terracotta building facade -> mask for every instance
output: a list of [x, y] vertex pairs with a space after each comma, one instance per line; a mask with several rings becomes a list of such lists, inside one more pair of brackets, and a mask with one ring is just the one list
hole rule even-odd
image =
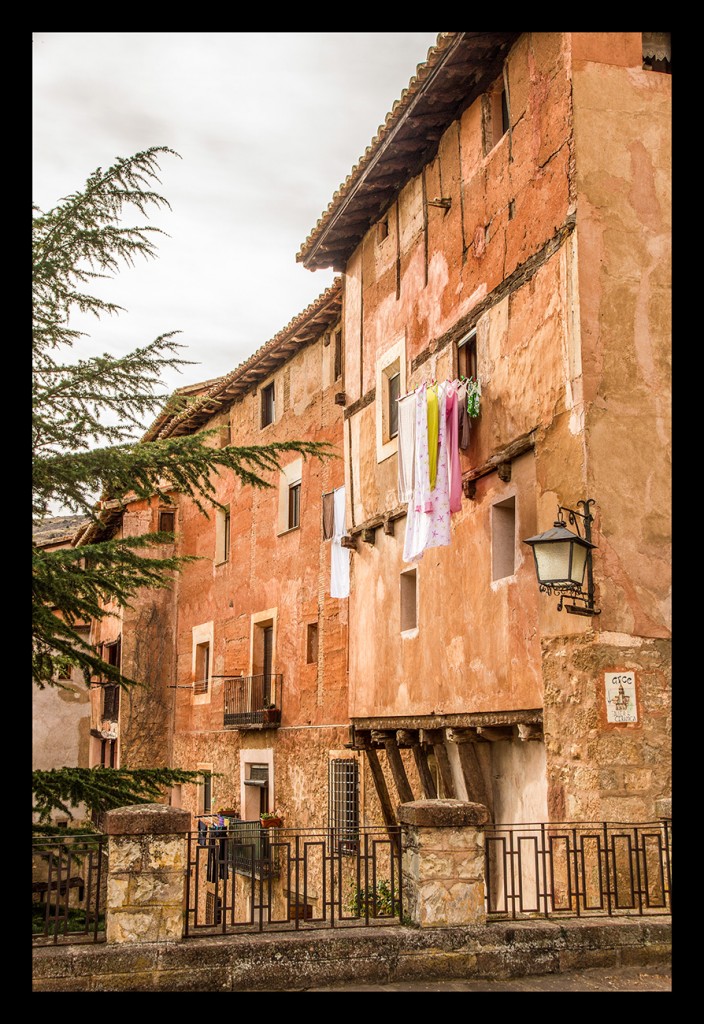
[[[450, 796], [486, 804], [493, 822], [646, 821], [669, 815], [671, 791], [671, 423], [671, 80], [668, 36], [650, 33], [443, 33], [296, 255], [307, 269], [332, 268], [341, 275], [329, 290], [230, 375], [183, 389], [187, 409], [158, 417], [144, 440], [216, 427], [213, 443], [246, 445], [298, 439], [330, 442], [340, 457], [321, 461], [288, 454], [266, 490], [246, 487], [224, 473], [217, 481], [218, 507], [205, 518], [190, 500], [174, 494], [172, 504], [136, 503], [115, 512], [114, 527], [127, 533], [166, 529], [176, 537], [163, 551], [196, 556], [167, 590], [146, 593], [134, 607], [94, 628], [95, 636], [144, 687], [121, 698], [114, 741], [101, 687], [95, 690], [93, 762], [133, 767], [162, 763], [202, 772], [206, 785], [185, 785], [170, 798], [202, 820], [226, 808], [246, 820], [279, 810], [288, 826], [396, 822], [400, 802]], [[443, 541], [415, 552], [407, 546], [410, 503], [399, 478], [407, 437], [398, 420], [408, 396], [470, 380], [476, 403], [452, 478], [462, 486]], [[558, 522], [577, 533], [588, 514], [592, 541], [593, 607], [540, 591], [529, 540]]]
[[[297, 254], [307, 268], [332, 267], [343, 274], [345, 488], [352, 559], [349, 610], [349, 714], [355, 748], [366, 752], [367, 776], [389, 821], [399, 801], [452, 795], [487, 804], [494, 821], [647, 820], [668, 813], [670, 793], [670, 469], [671, 80], [668, 51], [653, 62], [653, 33], [444, 33]], [[404, 560], [409, 508], [399, 492], [399, 432], [394, 403], [424, 385], [456, 381], [465, 376], [480, 382], [480, 414], [471, 421], [469, 445], [460, 451], [462, 506], [452, 514], [449, 541]], [[523, 542], [551, 528], [562, 507], [592, 516], [594, 614], [573, 614], [539, 589], [531, 547]], [[627, 714], [619, 706], [619, 682], [626, 685]]]

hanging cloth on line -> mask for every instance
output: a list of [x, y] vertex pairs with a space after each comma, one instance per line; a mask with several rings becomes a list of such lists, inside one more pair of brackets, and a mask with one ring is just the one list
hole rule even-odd
[[414, 469], [416, 411], [415, 391], [398, 400], [398, 497], [400, 502], [408, 502], [413, 500], [415, 474]]
[[341, 540], [346, 533], [345, 521], [346, 509], [345, 487], [343, 486], [334, 491], [334, 523], [331, 550], [331, 575], [330, 596], [336, 598], [349, 598], [350, 574], [350, 550], [342, 547]]
[[446, 401], [447, 386], [441, 383], [437, 388], [438, 422], [438, 433], [435, 489], [431, 490], [429, 484], [427, 389], [424, 384], [416, 393], [416, 424], [415, 499], [408, 503], [403, 558], [405, 562], [418, 561], [423, 555], [424, 551], [431, 547], [449, 545], [451, 532], [450, 525], [451, 514], [450, 505]]

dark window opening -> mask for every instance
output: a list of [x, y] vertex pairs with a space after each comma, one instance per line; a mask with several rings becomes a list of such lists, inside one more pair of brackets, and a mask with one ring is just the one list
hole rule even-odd
[[502, 90], [501, 95], [501, 107], [502, 129], [502, 136], [510, 129], [510, 123], [507, 99], [505, 90]]
[[102, 767], [116, 768], [116, 740], [112, 739], [103, 739], [101, 742], [101, 755], [100, 762]]
[[457, 349], [457, 371], [458, 377], [467, 379], [472, 378], [477, 379], [476, 333], [473, 334], [459, 342]]
[[389, 233], [388, 216], [385, 216], [378, 224], [378, 240], [381, 241], [385, 240], [388, 236]]
[[397, 372], [388, 378], [388, 399], [389, 405], [388, 412], [389, 434], [389, 439], [396, 437], [398, 434], [398, 399], [400, 396], [400, 372]]
[[158, 520], [158, 532], [170, 533], [173, 534], [175, 529], [175, 511], [160, 510]]
[[334, 337], [334, 376], [336, 380], [340, 378], [342, 373], [342, 334], [341, 330], [336, 330]]
[[671, 74], [671, 33], [642, 33], [643, 69], [667, 74]]
[[208, 771], [204, 771], [202, 774], [202, 784], [201, 788], [202, 794], [202, 813], [207, 814], [211, 813], [212, 807], [212, 774]]
[[275, 399], [274, 382], [261, 389], [261, 426], [264, 427], [274, 422], [275, 414]]
[[317, 663], [318, 659], [318, 623], [310, 623], [307, 627], [306, 650], [306, 660], [308, 664]]
[[194, 692], [202, 694], [208, 692], [209, 678], [209, 661], [210, 645], [207, 641], [206, 643], [197, 644], [196, 649]]
[[117, 685], [108, 685], [103, 688], [103, 697], [102, 718], [114, 721], [118, 720], [120, 693], [120, 687]]
[[300, 496], [301, 484], [298, 482], [289, 486], [288, 499], [288, 529], [292, 529], [300, 525]]

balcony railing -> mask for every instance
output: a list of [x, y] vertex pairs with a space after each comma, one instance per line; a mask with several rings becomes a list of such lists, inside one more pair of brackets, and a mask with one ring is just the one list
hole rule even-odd
[[261, 728], [276, 728], [281, 722], [281, 712], [282, 674], [260, 674], [248, 676], [224, 676], [224, 726], [236, 728], [256, 727]]

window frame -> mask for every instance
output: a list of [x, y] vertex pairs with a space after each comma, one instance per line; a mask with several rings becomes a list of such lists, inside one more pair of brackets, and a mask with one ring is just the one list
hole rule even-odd
[[[157, 532], [162, 533], [168, 533], [175, 534], [176, 509], [161, 508], [158, 510], [157, 523]], [[169, 527], [164, 525], [164, 519], [170, 518], [171, 522], [171, 526]]]
[[[473, 377], [476, 381], [478, 372], [477, 359], [477, 330], [476, 327], [458, 339], [455, 347], [456, 369], [456, 377], [459, 378], [463, 375], [468, 379]], [[469, 370], [474, 372], [462, 372]]]

